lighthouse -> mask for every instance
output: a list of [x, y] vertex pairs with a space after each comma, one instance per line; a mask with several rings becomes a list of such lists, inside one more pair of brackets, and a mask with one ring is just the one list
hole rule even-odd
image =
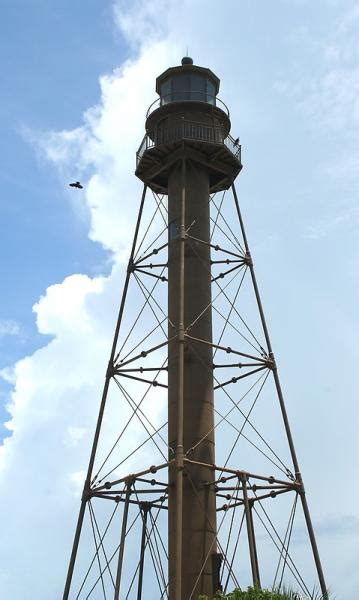
[[[147, 110], [144, 136], [136, 155], [136, 174], [143, 186], [106, 375], [62, 600], [101, 598], [117, 600], [197, 600], [201, 594], [211, 599], [218, 590], [227, 591], [250, 584], [257, 588], [293, 586], [310, 598], [313, 585], [319, 585], [325, 600], [328, 596], [320, 558], [275, 360], [234, 181], [242, 169], [240, 139], [231, 135], [230, 111], [219, 96], [220, 80], [211, 69], [195, 65], [187, 55], [178, 66], [170, 67], [156, 78], [156, 99]], [[314, 578], [309, 584], [292, 556], [291, 543], [295, 536], [294, 523], [299, 507], [313, 559]], [[250, 291], [250, 315], [256, 322], [256, 334], [242, 313], [242, 285], [245, 280]], [[269, 396], [273, 401], [273, 412], [258, 426], [254, 421], [254, 412], [268, 415]], [[284, 436], [281, 450], [274, 448], [271, 434], [274, 427]], [[263, 504], [278, 501], [277, 524]], [[152, 421], [160, 402], [164, 401], [162, 425]], [[115, 434], [115, 440], [106, 438], [106, 425], [110, 421]], [[117, 393], [114, 416], [107, 418], [109, 405]], [[243, 463], [252, 459], [252, 453], [259, 471]], [[247, 445], [245, 453], [237, 448], [243, 439]], [[307, 549], [301, 558], [306, 569]], [[269, 556], [271, 543], [274, 556]]]

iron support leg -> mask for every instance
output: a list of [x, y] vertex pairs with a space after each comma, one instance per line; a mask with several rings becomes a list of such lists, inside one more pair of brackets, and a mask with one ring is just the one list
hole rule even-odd
[[76, 529], [73, 544], [69, 565], [65, 585], [63, 596], [63, 600], [68, 600], [70, 591], [73, 574], [77, 553], [85, 512], [86, 506], [86, 500], [83, 498], [81, 501], [80, 509]]
[[131, 487], [129, 483], [126, 490], [124, 512], [123, 516], [121, 534], [119, 550], [119, 554], [116, 579], [115, 591], [114, 596], [114, 600], [119, 600], [120, 596], [119, 597], [120, 592], [123, 562], [125, 541], [126, 536], [128, 515], [129, 505], [129, 501], [131, 493]]
[[315, 563], [317, 571], [321, 589], [323, 600], [328, 600], [328, 593], [322, 567], [318, 549], [315, 536], [313, 527], [307, 502], [304, 490], [300, 495], [304, 514], [309, 536]]
[[249, 515], [251, 524], [251, 528], [253, 535], [253, 545], [255, 562], [256, 566], [256, 570], [258, 581], [258, 587], [261, 588], [261, 586], [259, 568], [257, 549], [256, 542], [254, 526], [253, 515], [253, 500], [249, 502]]
[[247, 489], [247, 480], [245, 476], [242, 479], [243, 496], [245, 511], [247, 530], [249, 548], [252, 574], [253, 584], [254, 588], [260, 588], [260, 581], [256, 548], [255, 537], [252, 517], [250, 503], [248, 498]]
[[143, 575], [144, 565], [145, 552], [146, 540], [147, 519], [149, 507], [145, 505], [142, 510], [143, 510], [143, 517], [141, 543], [140, 560], [139, 565], [138, 588], [137, 596], [137, 600], [142, 600]]

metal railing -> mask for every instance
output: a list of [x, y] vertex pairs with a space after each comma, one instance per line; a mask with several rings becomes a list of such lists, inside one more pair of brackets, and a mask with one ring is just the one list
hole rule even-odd
[[196, 91], [187, 91], [178, 91], [163, 95], [156, 99], [150, 106], [147, 111], [146, 118], [153, 112], [162, 106], [173, 103], [180, 102], [180, 103], [187, 102], [198, 102], [207, 104], [210, 106], [214, 106], [222, 110], [229, 117], [230, 115], [229, 110], [225, 103], [216, 96], [204, 92]]
[[224, 140], [224, 144], [239, 161], [240, 163], [241, 161], [241, 146], [237, 137], [236, 141], [229, 133], [228, 135]]
[[241, 147], [238, 139], [236, 140], [230, 135], [224, 138], [224, 131], [222, 125], [210, 125], [198, 122], [182, 119], [168, 126], [161, 126], [145, 135], [136, 154], [136, 165], [138, 166], [143, 156], [145, 151], [157, 146], [173, 143], [184, 139], [226, 146], [237, 159], [241, 162]]

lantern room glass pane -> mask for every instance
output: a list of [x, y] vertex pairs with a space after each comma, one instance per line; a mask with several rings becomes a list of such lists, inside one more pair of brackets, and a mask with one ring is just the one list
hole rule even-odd
[[173, 77], [172, 96], [172, 101], [182, 101], [190, 99], [190, 78], [189, 74], [180, 74]]
[[203, 75], [195, 74], [191, 74], [190, 81], [191, 100], [205, 102], [206, 100], [206, 79]]
[[172, 101], [171, 95], [172, 79], [173, 78], [167, 78], [161, 85], [160, 95], [161, 97], [161, 103], [162, 105]]
[[215, 95], [215, 87], [213, 83], [209, 80], [207, 80], [207, 102], [214, 105], [216, 104]]

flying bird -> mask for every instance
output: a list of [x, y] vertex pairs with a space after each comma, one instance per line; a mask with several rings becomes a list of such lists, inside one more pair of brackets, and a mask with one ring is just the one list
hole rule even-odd
[[74, 182], [73, 182], [69, 184], [69, 186], [74, 188], [83, 189], [83, 185], [78, 181]]

